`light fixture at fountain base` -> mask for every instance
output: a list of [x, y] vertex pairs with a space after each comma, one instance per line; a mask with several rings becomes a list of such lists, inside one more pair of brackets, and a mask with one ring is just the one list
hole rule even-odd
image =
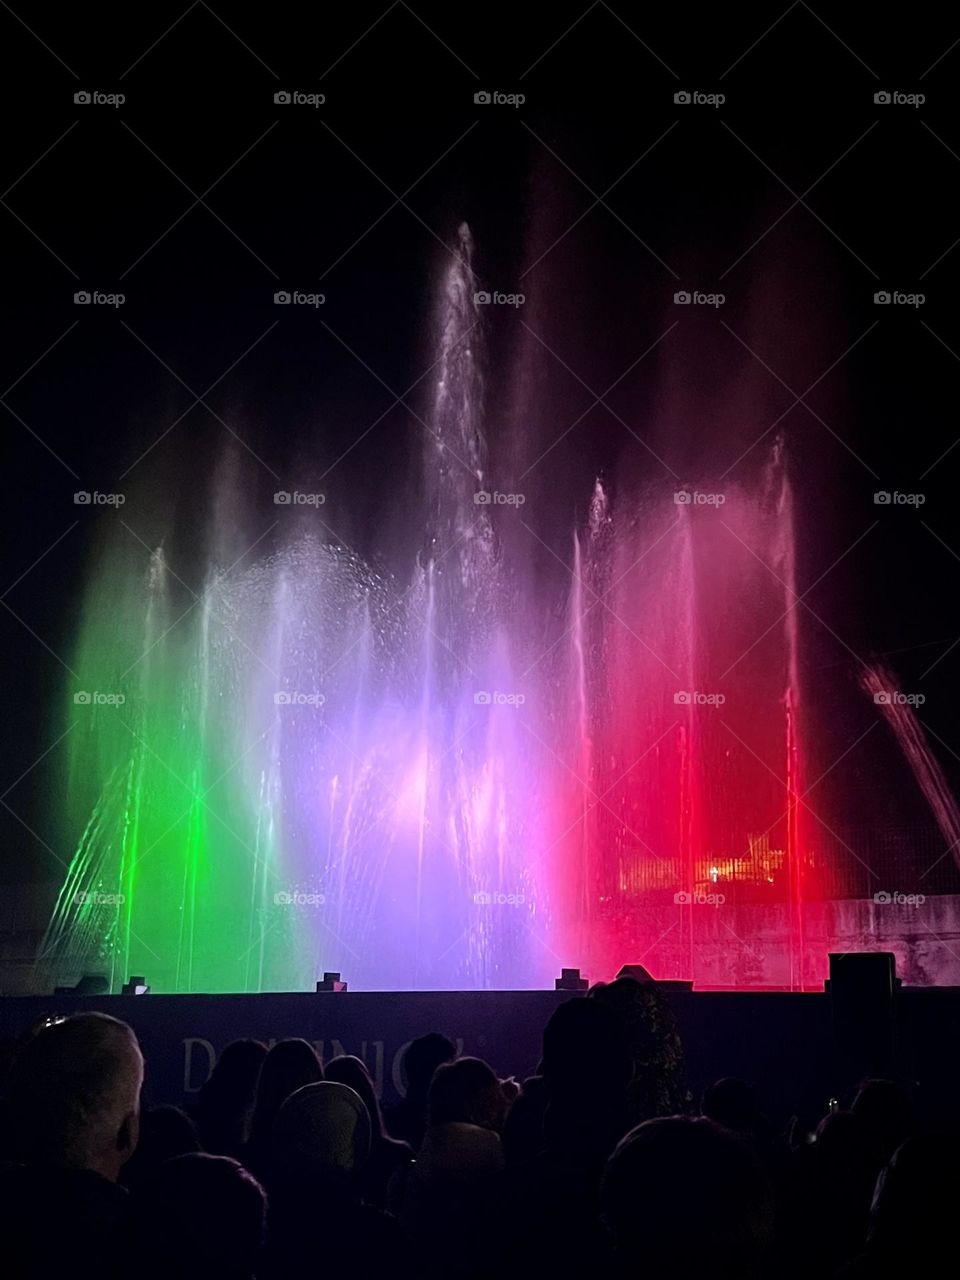
[[348, 986], [346, 982], [341, 980], [341, 976], [340, 972], [324, 972], [322, 979], [317, 981], [316, 986], [316, 992], [347, 992]]
[[555, 979], [555, 991], [588, 991], [589, 984], [588, 980], [581, 976], [579, 968], [563, 968], [559, 977]]

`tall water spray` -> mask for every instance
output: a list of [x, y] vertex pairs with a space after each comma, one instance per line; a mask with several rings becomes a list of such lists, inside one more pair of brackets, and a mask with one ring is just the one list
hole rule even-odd
[[357, 986], [458, 987], [530, 982], [527, 922], [536, 909], [535, 853], [528, 844], [529, 746], [516, 722], [525, 696], [514, 693], [508, 601], [485, 491], [480, 327], [469, 229], [464, 225], [441, 286], [436, 315], [436, 377], [423, 459], [424, 508], [410, 519], [426, 531], [405, 584], [375, 572], [346, 547], [318, 534], [288, 536], [265, 558], [229, 569], [210, 563], [201, 594], [179, 614], [169, 606], [170, 580], [162, 549], [138, 572], [105, 556], [90, 587], [77, 649], [77, 669], [97, 691], [93, 706], [69, 702], [70, 729], [78, 735], [67, 813], [69, 827], [90, 810], [43, 946], [60, 966], [100, 964], [117, 984], [133, 971], [149, 972], [155, 990], [257, 990], [308, 985], [324, 967], [339, 967]]
[[[542, 987], [563, 964], [579, 964], [596, 979], [638, 960], [661, 976], [800, 986], [818, 979], [804, 950], [804, 906], [815, 849], [803, 802], [807, 752], [793, 498], [782, 444], [765, 465], [733, 482], [636, 487], [584, 476], [585, 515], [537, 536], [570, 568], [563, 587], [504, 559], [524, 532], [516, 509], [501, 508], [490, 459], [483, 328], [470, 230], [462, 225], [439, 281], [433, 314], [433, 384], [424, 410], [420, 474], [404, 486], [407, 564], [391, 577], [335, 536], [336, 514], [279, 528], [273, 545], [236, 557], [220, 513], [236, 510], [224, 473], [213, 484], [208, 560], [192, 575], [169, 563], [163, 547], [141, 557], [125, 531], [107, 541], [91, 572], [72, 662], [80, 683], [67, 694], [63, 826], [74, 853], [43, 947], [58, 978], [102, 968], [116, 987], [134, 971], [147, 974], [155, 991], [308, 989], [323, 969], [340, 969], [355, 988]], [[747, 900], [778, 904], [789, 921], [774, 950], [761, 948], [738, 912]], [[518, 517], [510, 539], [500, 539], [501, 521]]]

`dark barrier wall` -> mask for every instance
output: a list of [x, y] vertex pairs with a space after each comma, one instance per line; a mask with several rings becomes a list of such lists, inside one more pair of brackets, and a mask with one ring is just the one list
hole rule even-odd
[[[190, 1103], [223, 1047], [235, 1038], [252, 1037], [268, 1042], [292, 1035], [312, 1040], [325, 1059], [343, 1051], [363, 1056], [387, 1102], [403, 1090], [402, 1059], [408, 1041], [428, 1031], [443, 1031], [465, 1052], [486, 1058], [503, 1075], [526, 1076], [537, 1067], [543, 1028], [551, 1013], [570, 993], [522, 992], [362, 993], [283, 993], [258, 995], [8, 998], [0, 1000], [0, 1035], [17, 1038], [43, 1017], [99, 1008], [132, 1024], [141, 1042], [148, 1062], [147, 1097], [150, 1102]], [[696, 1100], [706, 1084], [723, 1075], [737, 1075], [754, 1082], [771, 1119], [784, 1123], [794, 1111], [815, 1122], [833, 1095], [845, 1100], [854, 1083], [834, 1054], [830, 996], [823, 994], [672, 992], [667, 995], [678, 1021], [684, 1044], [687, 1086]], [[898, 998], [898, 1077], [926, 1088], [940, 1107], [953, 1091], [951, 1083], [960, 1062], [960, 988], [904, 990]]]
[[5, 1037], [21, 1035], [43, 1017], [97, 1009], [127, 1021], [136, 1031], [147, 1061], [147, 1089], [150, 1102], [186, 1102], [198, 1091], [226, 1043], [245, 1036], [269, 1042], [296, 1035], [313, 1042], [324, 1060], [343, 1052], [364, 1058], [385, 1100], [393, 1100], [402, 1092], [401, 1061], [408, 1041], [429, 1031], [442, 1031], [456, 1042], [461, 1052], [486, 1057], [502, 1075], [532, 1075], [538, 1063], [542, 1030], [554, 1008], [570, 994], [550, 992], [443, 992], [439, 993], [281, 993], [257, 995], [9, 998], [0, 1001], [0, 1030]]

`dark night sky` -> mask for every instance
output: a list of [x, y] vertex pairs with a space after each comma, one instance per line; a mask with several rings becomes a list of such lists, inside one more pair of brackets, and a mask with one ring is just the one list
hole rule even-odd
[[[415, 470], [419, 426], [396, 398], [429, 365], [428, 309], [434, 283], [461, 217], [474, 227], [482, 283], [511, 292], [531, 259], [558, 240], [521, 286], [536, 305], [524, 314], [563, 361], [539, 353], [538, 382], [559, 435], [594, 398], [613, 382], [672, 324], [675, 288], [723, 289], [729, 303], [718, 316], [695, 316], [617, 385], [609, 404], [654, 439], [659, 378], [708, 379], [745, 360], [767, 425], [783, 412], [805, 533], [800, 578], [805, 589], [842, 557], [808, 599], [844, 644], [821, 632], [813, 668], [849, 670], [855, 653], [890, 652], [907, 688], [923, 688], [944, 767], [956, 778], [960, 744], [955, 715], [960, 645], [924, 674], [956, 638], [958, 583], [956, 397], [960, 384], [960, 119], [956, 110], [957, 24], [941, 6], [925, 3], [884, 15], [874, 5], [655, 6], [591, 4], [227, 5], [74, 6], [69, 12], [16, 4], [0, 13], [4, 49], [3, 344], [0, 350], [6, 483], [0, 624], [6, 659], [4, 790], [51, 745], [70, 639], [101, 513], [73, 506], [73, 491], [136, 486], [123, 516], [146, 542], [165, 534], [187, 581], [199, 582], [210, 475], [237, 433], [256, 455], [247, 474], [268, 525], [272, 490], [331, 462], [363, 436], [335, 472], [337, 532], [371, 555], [383, 552], [370, 535], [398, 518], [397, 490]], [[593, 475], [635, 465], [622, 425], [601, 407], [590, 412], [554, 453], [544, 476], [544, 529], [565, 528]], [[509, 400], [527, 330], [506, 311], [489, 316], [492, 458], [514, 457]], [[55, 831], [55, 752], [8, 793], [6, 803], [46, 841]], [[13, 815], [3, 811], [4, 879], [51, 874], [48, 855]], [[692, 474], [715, 463], [717, 446], [707, 432], [675, 447]], [[281, 287], [326, 293], [323, 309], [277, 311], [272, 294]], [[875, 489], [925, 493], [922, 510], [875, 508]], [[925, 293], [921, 309], [875, 307], [879, 289]], [[125, 293], [123, 308], [73, 306], [78, 289]], [[278, 89], [326, 94], [323, 107], [273, 105]], [[726, 94], [723, 107], [674, 105], [678, 89]], [[523, 107], [474, 105], [481, 88], [527, 95]], [[78, 89], [126, 94], [123, 106], [73, 104]], [[924, 105], [874, 105], [875, 91], [924, 93]], [[750, 340], [750, 357], [720, 320]], [[409, 405], [423, 413], [422, 386]]]

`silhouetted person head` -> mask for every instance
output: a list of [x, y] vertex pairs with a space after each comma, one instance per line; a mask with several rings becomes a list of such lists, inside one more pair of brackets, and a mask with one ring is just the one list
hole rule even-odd
[[756, 1094], [753, 1085], [737, 1078], [722, 1078], [711, 1085], [704, 1091], [701, 1108], [702, 1114], [724, 1127], [742, 1134], [750, 1134], [756, 1129], [758, 1121]]
[[10, 1072], [8, 1090], [17, 1154], [24, 1162], [93, 1171], [114, 1182], [136, 1147], [139, 1129], [140, 1093], [143, 1077], [143, 1060], [135, 1035], [128, 1025], [102, 1013], [83, 1013], [41, 1028], [21, 1049]]
[[851, 1106], [851, 1111], [864, 1125], [871, 1145], [878, 1160], [885, 1163], [913, 1132], [913, 1106], [909, 1095], [903, 1087], [889, 1080], [871, 1079], [861, 1083]]
[[[269, 1158], [271, 1136], [274, 1122], [285, 1101], [296, 1091], [306, 1085], [317, 1083], [323, 1079], [322, 1065], [312, 1045], [302, 1039], [285, 1039], [272, 1046], [263, 1061], [258, 1082], [250, 1136], [250, 1143], [255, 1164]], [[261, 1168], [256, 1166], [255, 1171], [260, 1174]]]
[[451, 1123], [469, 1124], [496, 1131], [502, 1126], [506, 1113], [506, 1100], [497, 1076], [487, 1063], [475, 1057], [463, 1057], [438, 1067], [433, 1076], [428, 1095], [428, 1122], [431, 1127]]
[[257, 1180], [234, 1159], [197, 1152], [185, 1154], [166, 1161], [153, 1170], [141, 1186], [136, 1201], [136, 1243], [140, 1255], [135, 1274], [162, 1277], [201, 1277], [205, 1280], [240, 1280], [253, 1275], [259, 1264], [263, 1238], [266, 1204], [264, 1194]]
[[321, 1081], [299, 1089], [282, 1104], [273, 1127], [272, 1142], [272, 1163], [278, 1182], [282, 1187], [321, 1188], [347, 1193], [360, 1187], [359, 1179], [370, 1153], [371, 1125], [367, 1108], [354, 1090], [339, 1082]]
[[200, 1151], [200, 1143], [196, 1127], [190, 1117], [182, 1110], [174, 1106], [165, 1105], [146, 1110], [141, 1113], [138, 1145], [134, 1154], [123, 1170], [121, 1181], [127, 1186], [132, 1188], [165, 1161], [181, 1155]]
[[878, 1179], [870, 1215], [869, 1242], [870, 1250], [881, 1257], [944, 1259], [955, 1249], [956, 1212], [960, 1197], [960, 1171], [955, 1142], [941, 1135], [910, 1138], [896, 1151]]
[[588, 991], [587, 1000], [603, 1005], [616, 1015], [623, 1027], [631, 1063], [631, 1079], [628, 1086], [628, 1103], [632, 1125], [657, 1116], [669, 1116], [685, 1108], [686, 1097], [683, 1082], [683, 1048], [674, 1013], [663, 990], [653, 981], [642, 982], [625, 975], [607, 984], [598, 984]]
[[413, 1157], [412, 1148], [404, 1141], [395, 1140], [387, 1134], [380, 1106], [372, 1079], [363, 1060], [351, 1055], [341, 1055], [328, 1062], [324, 1069], [325, 1079], [343, 1084], [354, 1090], [364, 1103], [371, 1123], [371, 1145], [370, 1156], [363, 1173], [362, 1186], [364, 1202], [382, 1209], [386, 1204], [394, 1175], [409, 1168]]
[[198, 1100], [198, 1126], [203, 1146], [211, 1152], [235, 1155], [246, 1140], [260, 1071], [267, 1052], [266, 1047], [256, 1040], [244, 1039], [232, 1042], [223, 1049], [209, 1078], [201, 1088]]
[[833, 1167], [862, 1166], [869, 1162], [871, 1155], [867, 1130], [861, 1118], [848, 1111], [833, 1111], [823, 1117], [817, 1127], [815, 1150], [820, 1161]]
[[597, 1173], [619, 1138], [630, 1128], [627, 1106], [627, 1089], [633, 1072], [622, 1018], [598, 1000], [574, 997], [554, 1010], [543, 1033], [542, 1073], [544, 1084], [543, 1134], [545, 1149], [572, 1159], [582, 1168], [591, 1167]]
[[439, 1066], [453, 1060], [456, 1055], [456, 1048], [448, 1038], [438, 1033], [429, 1033], [412, 1041], [404, 1054], [403, 1064], [407, 1085], [407, 1098], [425, 1100], [433, 1075]]
[[601, 1186], [601, 1210], [613, 1237], [619, 1269], [623, 1273], [719, 1280], [745, 1280], [758, 1274], [773, 1230], [773, 1195], [757, 1155], [745, 1141], [706, 1119], [677, 1116], [646, 1121], [623, 1138], [610, 1158]]
[[372, 1079], [363, 1060], [353, 1055], [340, 1055], [329, 1061], [324, 1068], [324, 1079], [344, 1084], [354, 1090], [366, 1106], [371, 1123], [371, 1132], [374, 1137], [381, 1137], [384, 1132], [382, 1116]]
[[273, 1130], [268, 1226], [269, 1275], [276, 1277], [321, 1274], [364, 1277], [416, 1274], [406, 1263], [403, 1234], [398, 1222], [380, 1209], [364, 1203], [364, 1179], [370, 1163], [371, 1127], [367, 1108], [356, 1091], [337, 1081], [326, 1080], [297, 1089], [280, 1108]]
[[624, 1089], [630, 1080], [632, 1071], [624, 1025], [621, 1018], [598, 999], [573, 998], [554, 1009], [543, 1033], [542, 1071], [549, 1093], [553, 1096], [568, 1091]]
[[390, 1134], [395, 1138], [404, 1140], [416, 1151], [420, 1146], [426, 1125], [427, 1093], [434, 1073], [439, 1066], [454, 1059], [456, 1052], [454, 1044], [446, 1037], [437, 1033], [430, 1033], [411, 1041], [403, 1055], [403, 1070], [406, 1082], [406, 1093], [401, 1101], [386, 1111], [385, 1124]]

